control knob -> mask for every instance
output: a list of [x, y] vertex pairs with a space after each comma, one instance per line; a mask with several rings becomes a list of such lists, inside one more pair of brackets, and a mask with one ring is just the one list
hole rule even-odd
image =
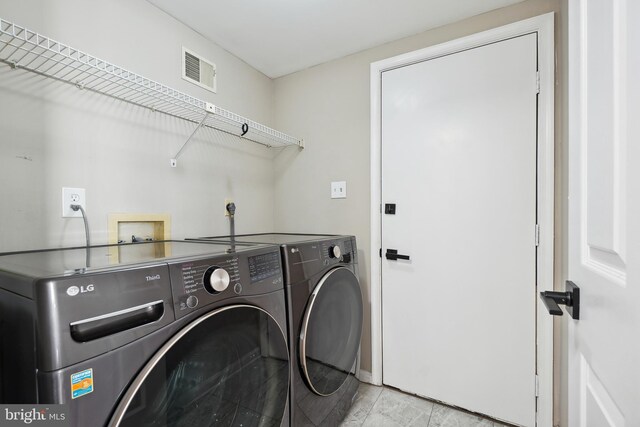
[[334, 245], [329, 248], [329, 256], [332, 258], [340, 258], [341, 256], [341, 250], [339, 246], [338, 245]]
[[213, 266], [208, 268], [204, 275], [203, 280], [205, 290], [211, 294], [217, 294], [224, 291], [228, 286], [230, 282], [230, 277], [228, 273], [225, 269], [215, 266]]
[[196, 296], [192, 295], [187, 298], [186, 303], [189, 308], [195, 308], [198, 304], [198, 299]]

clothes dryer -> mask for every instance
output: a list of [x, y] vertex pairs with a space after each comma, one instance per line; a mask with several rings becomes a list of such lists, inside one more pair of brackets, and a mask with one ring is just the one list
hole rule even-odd
[[295, 426], [335, 426], [344, 418], [356, 396], [359, 383], [354, 374], [359, 351], [363, 320], [363, 303], [358, 277], [358, 260], [355, 236], [277, 233], [260, 234], [210, 237], [201, 239], [212, 241], [224, 241], [231, 244], [264, 243], [280, 245], [284, 268], [285, 290], [287, 301], [287, 321], [292, 367], [291, 398], [291, 423]]
[[289, 426], [288, 396], [290, 370], [281, 260], [278, 246], [258, 245], [244, 246], [177, 241], [91, 247], [89, 257], [84, 248], [28, 252], [0, 256], [0, 386], [2, 403], [32, 404], [64, 404], [71, 426], [207, 426], [212, 425]]

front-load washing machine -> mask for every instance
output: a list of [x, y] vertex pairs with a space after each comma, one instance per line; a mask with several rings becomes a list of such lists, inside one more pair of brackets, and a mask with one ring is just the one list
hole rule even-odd
[[208, 426], [212, 425], [289, 426], [288, 398], [290, 369], [286, 332], [286, 317], [280, 252], [278, 246], [231, 247], [225, 244], [168, 241], [95, 247], [70, 249], [28, 252], [0, 256], [0, 395], [2, 403], [24, 405], [61, 404], [71, 426]]
[[289, 342], [292, 365], [291, 400], [291, 423], [295, 426], [335, 426], [345, 417], [356, 395], [359, 383], [354, 374], [359, 351], [363, 320], [363, 304], [357, 269], [357, 250], [355, 236], [274, 233], [211, 237], [202, 240], [234, 242], [238, 244], [255, 243], [280, 244], [284, 270]]

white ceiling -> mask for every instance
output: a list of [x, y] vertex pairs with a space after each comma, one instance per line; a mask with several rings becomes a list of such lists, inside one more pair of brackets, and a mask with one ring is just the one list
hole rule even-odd
[[270, 77], [275, 78], [372, 47], [518, 2], [523, 0], [179, 0], [148, 0], [152, 3], [193, 29]]

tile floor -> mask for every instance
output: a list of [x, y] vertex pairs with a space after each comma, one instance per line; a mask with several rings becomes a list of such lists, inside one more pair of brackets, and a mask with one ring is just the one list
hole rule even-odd
[[359, 388], [357, 397], [341, 425], [345, 427], [361, 426], [366, 427], [406, 427], [410, 426], [423, 427], [502, 427], [507, 425], [461, 411], [386, 387], [379, 387], [368, 384], [362, 383]]

